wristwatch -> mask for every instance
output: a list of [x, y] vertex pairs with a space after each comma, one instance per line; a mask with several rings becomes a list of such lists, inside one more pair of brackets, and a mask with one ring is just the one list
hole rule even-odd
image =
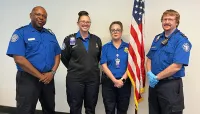
[[124, 84], [126, 81], [126, 79], [122, 78], [121, 79]]
[[57, 71], [51, 70], [51, 72], [53, 75], [54, 76], [56, 72]]

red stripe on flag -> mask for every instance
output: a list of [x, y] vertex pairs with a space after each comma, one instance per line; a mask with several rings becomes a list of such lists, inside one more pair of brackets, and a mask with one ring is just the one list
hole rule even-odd
[[137, 46], [137, 49], [139, 50], [137, 50], [141, 57], [141, 47], [139, 46], [141, 46], [139, 41], [138, 38], [137, 32], [135, 30], [131, 24], [131, 28], [130, 31], [131, 35], [135, 42]]
[[[141, 57], [141, 69], [142, 77], [143, 81], [142, 79], [143, 83], [143, 85], [142, 85], [144, 89], [145, 86], [146, 78], [145, 65], [144, 67], [145, 62], [145, 58], [144, 45], [143, 35], [141, 35], [141, 55], [140, 53]], [[143, 24], [139, 24], [139, 26], [138, 26], [140, 30], [141, 34], [143, 34]]]
[[[128, 64], [128, 70], [131, 76], [131, 78], [132, 78], [134, 82], [136, 82], [135, 75], [133, 72], [131, 67], [129, 63]], [[136, 86], [136, 85], [135, 83], [134, 89], [135, 95], [137, 96], [135, 96], [137, 100], [138, 101], [141, 97], [139, 91], [137, 91]], [[130, 77], [129, 76], [129, 78], [130, 78]]]
[[129, 46], [129, 53], [135, 65], [136, 69], [136, 74], [138, 79], [140, 80], [140, 69], [138, 65], [137, 60], [139, 58], [137, 58], [132, 46], [130, 44]]

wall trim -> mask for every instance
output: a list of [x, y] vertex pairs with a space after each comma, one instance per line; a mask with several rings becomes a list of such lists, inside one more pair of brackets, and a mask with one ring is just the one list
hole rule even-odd
[[[1, 113], [15, 114], [16, 110], [16, 107], [4, 106], [0, 105], [0, 113], [3, 112]], [[40, 110], [36, 110], [36, 113], [34, 114], [42, 114], [42, 111]], [[71, 113], [57, 112], [55, 113], [58, 114], [69, 114]]]

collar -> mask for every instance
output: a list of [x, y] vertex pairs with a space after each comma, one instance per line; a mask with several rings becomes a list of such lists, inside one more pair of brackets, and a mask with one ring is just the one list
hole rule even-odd
[[[176, 28], [168, 37], [169, 38], [170, 38], [174, 35], [180, 31]], [[159, 36], [164, 37], [165, 37], [165, 32], [163, 30], [163, 33]]]
[[[83, 39], [80, 33], [80, 31], [77, 32], [75, 37], [78, 38], [79, 38]], [[90, 39], [90, 33], [88, 33], [88, 36], [84, 39]]]
[[41, 31], [36, 30], [32, 25], [30, 22], [28, 26], [30, 28], [32, 32], [37, 32], [35, 31], [40, 32], [49, 32], [44, 28], [43, 27]]
[[[119, 48], [124, 47], [128, 46], [126, 45], [128, 44], [123, 41], [123, 40], [120, 41], [122, 41]], [[113, 45], [114, 46], [112, 39], [111, 42], [108, 43], [109, 45]]]

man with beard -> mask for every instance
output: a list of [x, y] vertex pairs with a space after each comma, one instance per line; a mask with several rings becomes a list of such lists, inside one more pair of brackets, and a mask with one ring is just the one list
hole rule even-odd
[[187, 37], [181, 32], [177, 29], [180, 20], [180, 16], [178, 12], [174, 10], [170, 9], [171, 10], [166, 10], [163, 14], [161, 18], [162, 26], [164, 30], [164, 32], [156, 36], [153, 41], [151, 48], [147, 55], [147, 61], [146, 65], [147, 69], [147, 75], [149, 79], [149, 114], [181, 114], [183, 113], [184, 105], [183, 88], [182, 79], [185, 75], [185, 66], [188, 66], [190, 54], [190, 51], [192, 46]]
[[8, 56], [13, 57], [16, 64], [18, 70], [16, 77], [16, 92], [17, 110], [17, 114], [34, 114], [38, 98], [41, 103], [43, 114], [55, 114], [55, 97], [54, 76], [55, 74], [60, 62], [60, 56], [61, 50], [57, 41], [56, 36], [49, 30], [42, 27], [46, 24], [47, 16], [47, 12], [42, 6], [38, 6], [33, 8], [30, 14], [31, 23], [30, 24], [17, 29], [15, 31], [12, 36], [8, 47], [7, 54]]

